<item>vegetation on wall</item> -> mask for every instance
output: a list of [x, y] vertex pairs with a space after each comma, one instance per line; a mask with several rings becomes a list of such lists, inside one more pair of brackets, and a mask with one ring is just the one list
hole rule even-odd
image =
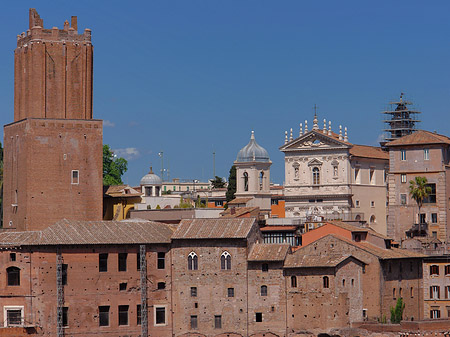
[[405, 306], [404, 302], [403, 304], [403, 300], [401, 297], [397, 299], [397, 302], [395, 308], [393, 307], [390, 308], [391, 316], [391, 323], [394, 324], [398, 324], [401, 322], [403, 313]]

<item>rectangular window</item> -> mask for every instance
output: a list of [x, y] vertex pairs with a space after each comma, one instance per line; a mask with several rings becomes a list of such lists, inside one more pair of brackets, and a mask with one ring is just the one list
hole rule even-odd
[[450, 265], [446, 265], [445, 268], [445, 275], [450, 275]]
[[450, 299], [450, 286], [445, 286], [445, 299]]
[[228, 288], [227, 291], [227, 296], [230, 297], [234, 297], [234, 288]]
[[119, 285], [119, 291], [126, 291], [127, 287], [127, 283], [125, 282], [121, 283]]
[[439, 275], [439, 266], [437, 265], [431, 265], [430, 268], [430, 274], [431, 276], [435, 275]]
[[67, 307], [63, 307], [62, 316], [62, 325], [65, 327], [69, 326], [68, 325], [68, 310], [69, 308]]
[[255, 312], [255, 321], [258, 322], [262, 322], [262, 314], [261, 312], [257, 312], [256, 314]]
[[279, 200], [277, 199], [271, 199], [271, 205], [278, 205], [279, 204]]
[[119, 253], [118, 256], [118, 270], [121, 271], [126, 271], [127, 269], [127, 253]]
[[6, 309], [6, 320], [7, 326], [18, 326], [23, 324], [22, 315], [23, 309], [20, 307], [16, 307], [14, 308]]
[[110, 307], [108, 306], [99, 306], [99, 326], [109, 326], [109, 313]]
[[400, 194], [400, 204], [402, 205], [406, 205], [407, 203], [407, 195], [405, 194]]
[[16, 253], [10, 253], [10, 260], [11, 262], [15, 262], [16, 260]]
[[420, 215], [419, 213], [419, 223], [423, 224], [426, 223], [426, 215], [425, 213], [421, 213]]
[[163, 252], [158, 252], [157, 268], [160, 269], [165, 269], [165, 253]]
[[222, 316], [220, 315], [215, 315], [214, 318], [214, 325], [215, 329], [221, 329], [222, 327], [222, 319], [221, 321]]
[[268, 272], [269, 268], [269, 265], [267, 263], [263, 263], [262, 266], [262, 271], [264, 272]]
[[359, 184], [360, 182], [360, 170], [359, 168], [355, 168], [355, 172], [354, 170], [355, 176], [355, 183]]
[[223, 200], [219, 200], [221, 201], [215, 201], [215, 206], [218, 207], [223, 207]]
[[166, 283], [164, 282], [158, 282], [157, 285], [157, 289], [160, 290], [164, 290], [166, 287]]
[[137, 272], [138, 271], [140, 271], [141, 258], [140, 251], [138, 251], [136, 257]]
[[190, 318], [190, 327], [193, 331], [194, 330], [198, 329], [198, 319], [197, 315], [191, 315]]
[[401, 161], [406, 161], [406, 150], [401, 150]]
[[424, 160], [429, 160], [429, 149], [424, 149]]
[[373, 201], [371, 201], [371, 207], [375, 207], [375, 202]]
[[440, 286], [431, 286], [430, 289], [430, 298], [433, 299], [439, 299], [440, 297]]
[[433, 319], [437, 319], [441, 317], [440, 314], [440, 310], [438, 309], [433, 309], [431, 310], [430, 311], [430, 318]]
[[355, 207], [360, 207], [360, 201], [359, 200], [355, 200]]
[[406, 183], [407, 181], [407, 175], [405, 174], [401, 174], [401, 183]]
[[197, 287], [191, 287], [190, 293], [191, 295], [191, 297], [197, 297]]
[[72, 170], [71, 173], [71, 184], [79, 184], [79, 171], [77, 170]]
[[99, 272], [107, 272], [108, 268], [108, 254], [106, 253], [101, 253], [103, 254], [99, 254]]
[[165, 325], [166, 323], [166, 308], [164, 307], [159, 307], [155, 306], [155, 325]]
[[67, 285], [68, 266], [67, 264], [62, 264], [62, 285]]
[[436, 203], [436, 184], [434, 183], [429, 183], [431, 184], [426, 184], [427, 187], [430, 187], [430, 192], [428, 195], [428, 197], [423, 199], [423, 203]]
[[431, 221], [432, 223], [436, 223], [438, 222], [437, 219], [437, 213], [432, 213], [431, 216]]
[[127, 305], [119, 305], [118, 310], [118, 324], [121, 325], [128, 325], [128, 310], [129, 306]]
[[139, 304], [138, 303], [136, 310], [137, 319], [136, 323], [137, 325], [141, 325], [142, 319], [141, 305]]

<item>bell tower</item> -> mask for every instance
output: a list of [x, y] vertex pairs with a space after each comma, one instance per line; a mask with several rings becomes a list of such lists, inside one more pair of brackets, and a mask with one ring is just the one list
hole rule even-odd
[[66, 20], [61, 30], [56, 27], [45, 29], [43, 21], [35, 9], [29, 9], [29, 30], [17, 36], [17, 47], [14, 54], [15, 59], [14, 104], [14, 122], [4, 127], [4, 185], [3, 200], [4, 206], [3, 227], [19, 230], [40, 230], [63, 218], [77, 220], [102, 220], [102, 121], [93, 119], [92, 109], [93, 47], [91, 41], [91, 31], [86, 28], [82, 34], [78, 34], [77, 17], [73, 16], [70, 23]]

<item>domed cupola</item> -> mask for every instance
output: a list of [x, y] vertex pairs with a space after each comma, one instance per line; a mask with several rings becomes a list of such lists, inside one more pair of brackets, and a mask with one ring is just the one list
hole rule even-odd
[[256, 139], [255, 141], [254, 131], [252, 131], [250, 142], [244, 147], [240, 150], [236, 158], [236, 162], [270, 162], [269, 154], [266, 149], [257, 144]]
[[152, 167], [150, 167], [150, 170], [148, 174], [147, 174], [141, 179], [140, 184], [141, 186], [150, 185], [162, 185], [162, 179], [157, 175], [153, 173]]

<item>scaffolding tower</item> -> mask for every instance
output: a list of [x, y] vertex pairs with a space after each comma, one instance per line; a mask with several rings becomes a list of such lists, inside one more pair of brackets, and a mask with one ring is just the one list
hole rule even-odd
[[57, 337], [64, 337], [63, 318], [64, 296], [64, 291], [62, 279], [63, 279], [63, 260], [60, 247], [57, 247], [56, 262], [56, 275], [57, 297]]
[[384, 141], [380, 143], [383, 146], [387, 142], [394, 140], [413, 133], [417, 130], [415, 125], [421, 121], [417, 119], [417, 115], [422, 112], [414, 110], [408, 108], [408, 106], [412, 105], [412, 102], [402, 100], [404, 95], [405, 94], [401, 93], [399, 101], [394, 101], [389, 103], [391, 108], [388, 110], [380, 112], [385, 116], [383, 121], [386, 125], [386, 128], [383, 130], [386, 134]]
[[141, 337], [148, 337], [148, 320], [147, 297], [147, 272], [146, 249], [146, 245], [140, 245], [140, 279], [141, 301]]

